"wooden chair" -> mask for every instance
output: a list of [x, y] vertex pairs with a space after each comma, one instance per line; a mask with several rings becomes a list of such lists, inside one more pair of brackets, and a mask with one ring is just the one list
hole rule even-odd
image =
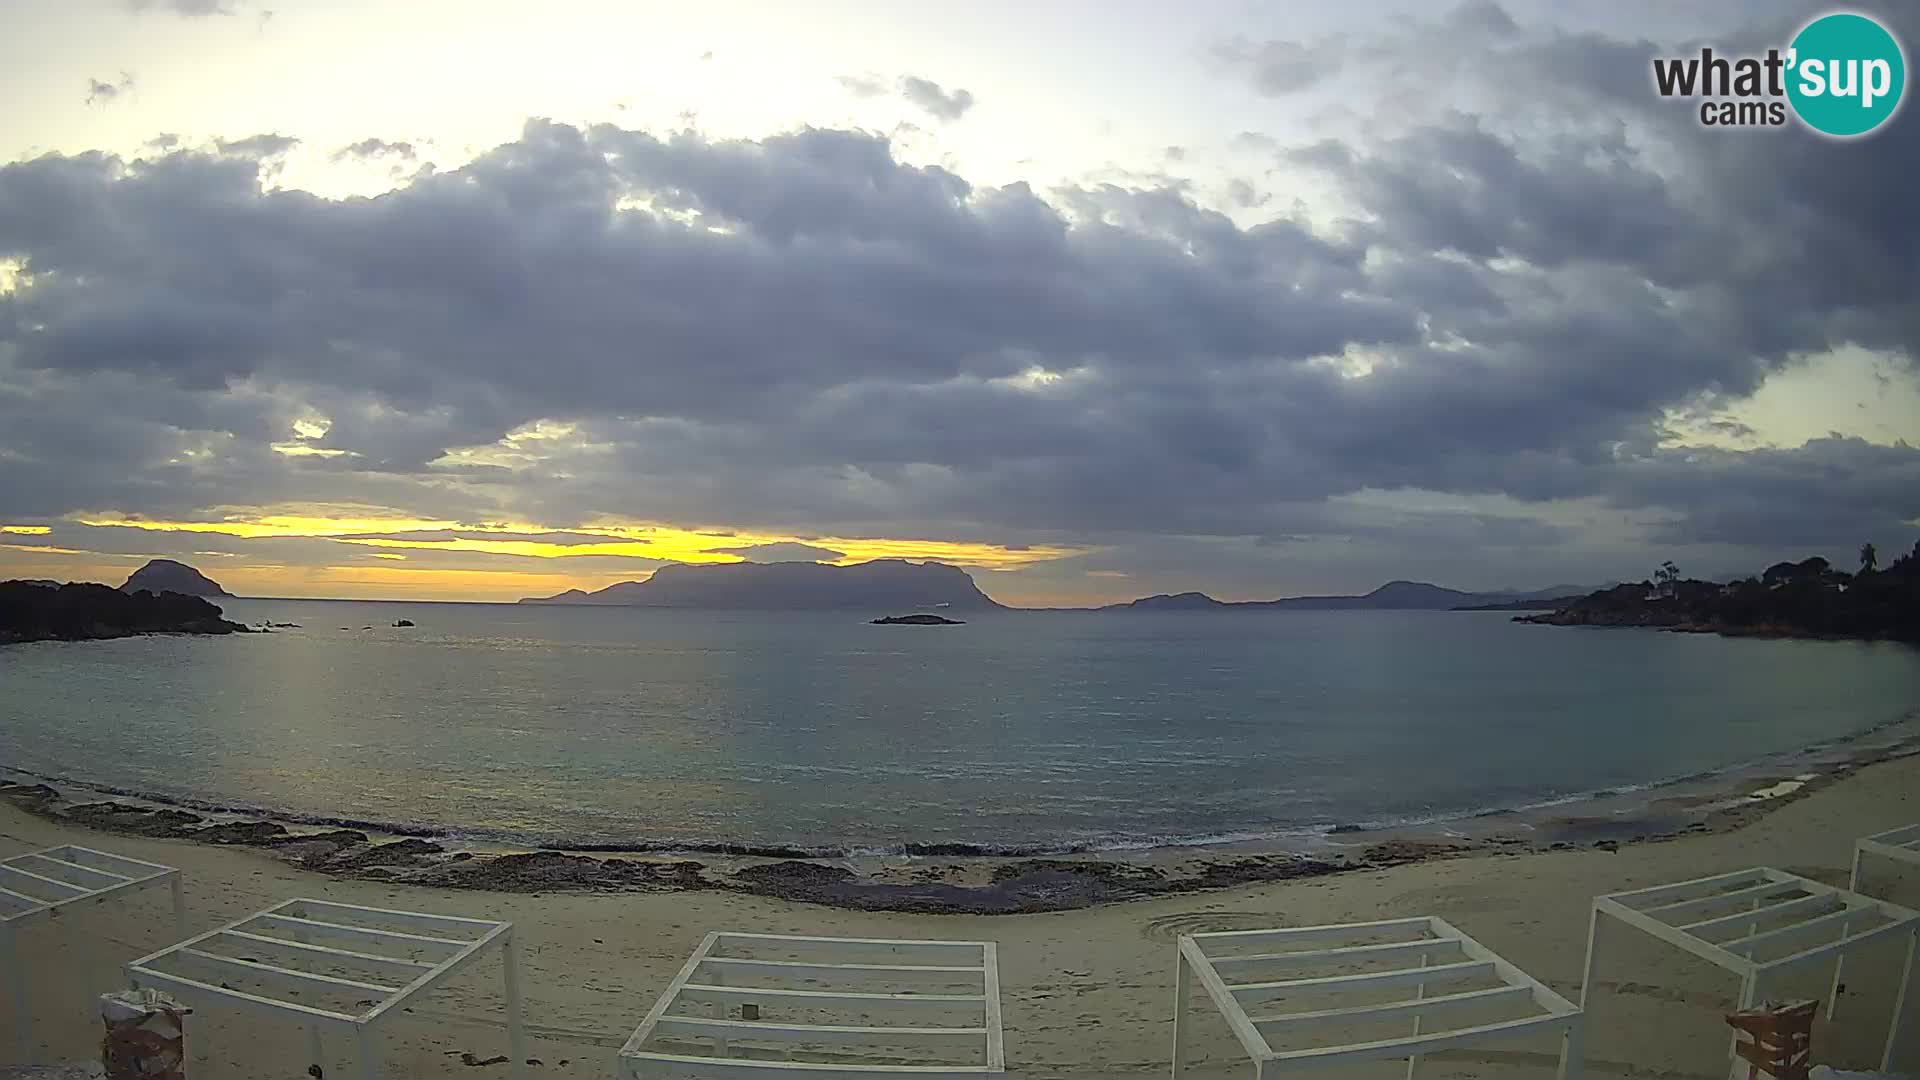
[[1746, 1034], [1753, 1041], [1736, 1043], [1735, 1054], [1749, 1062], [1748, 1080], [1754, 1080], [1763, 1071], [1776, 1080], [1808, 1080], [1810, 1067], [1810, 1046], [1812, 1026], [1819, 1003], [1810, 1000], [1780, 1004], [1767, 1003], [1754, 1010], [1728, 1015], [1725, 1021], [1738, 1032]]

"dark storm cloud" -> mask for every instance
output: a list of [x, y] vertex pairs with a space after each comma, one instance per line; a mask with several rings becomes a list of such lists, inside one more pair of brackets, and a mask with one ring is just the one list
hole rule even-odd
[[[1663, 546], [1891, 543], [1920, 510], [1920, 452], [1843, 438], [1748, 452], [1663, 447], [1666, 411], [1739, 396], [1797, 357], [1851, 342], [1913, 356], [1920, 331], [1913, 117], [1875, 138], [1840, 144], [1789, 131], [1714, 135], [1619, 80], [1621, 62], [1644, 87], [1646, 46], [1588, 35], [1526, 33], [1484, 3], [1451, 18], [1445, 33], [1483, 38], [1486, 68], [1554, 123], [1515, 125], [1455, 107], [1316, 146], [1287, 147], [1272, 205], [1291, 206], [1286, 176], [1327, 178], [1354, 212], [1339, 221], [1282, 214], [1246, 225], [1170, 186], [981, 187], [944, 168], [903, 164], [884, 137], [816, 128], [750, 141], [532, 121], [516, 141], [376, 198], [335, 201], [261, 185], [284, 136], [121, 160], [105, 155], [50, 156], [0, 167], [0, 258], [25, 265], [15, 292], [0, 295], [0, 504], [19, 517], [107, 509], [165, 515], [286, 500], [392, 505], [427, 518], [581, 524], [601, 515], [828, 535], [1127, 545], [1136, 560], [1100, 564], [1141, 573], [1210, 537], [1251, 566], [1336, 540], [1438, 559], [1580, 542], [1580, 531], [1517, 511], [1422, 512], [1340, 502], [1354, 493], [1415, 489], [1554, 507], [1574, 499], [1631, 512]], [[524, 435], [543, 417], [575, 425], [563, 439]], [[1249, 183], [1226, 196], [1243, 213], [1269, 198]], [[295, 439], [293, 423], [317, 415], [332, 422], [324, 435]]]

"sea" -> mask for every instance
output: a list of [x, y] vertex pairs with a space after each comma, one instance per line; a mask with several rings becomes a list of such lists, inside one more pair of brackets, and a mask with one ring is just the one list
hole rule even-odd
[[775, 851], [820, 855], [1062, 852], [1299, 839], [1353, 827], [1403, 826], [1576, 801], [1782, 760], [1917, 720], [1920, 650], [1884, 643], [1773, 640], [1517, 624], [1504, 612], [967, 613], [964, 626], [876, 626], [852, 612], [720, 612], [626, 608], [244, 599], [220, 601], [235, 621], [299, 624], [264, 634], [31, 644], [0, 649], [0, 766], [14, 779], [39, 778], [196, 807], [487, 843], [593, 850]]

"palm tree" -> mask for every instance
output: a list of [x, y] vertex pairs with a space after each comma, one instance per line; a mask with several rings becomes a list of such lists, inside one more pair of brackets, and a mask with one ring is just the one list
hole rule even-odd
[[1877, 552], [1875, 546], [1870, 542], [1862, 545], [1859, 552], [1861, 574], [1866, 574], [1874, 572], [1877, 566]]

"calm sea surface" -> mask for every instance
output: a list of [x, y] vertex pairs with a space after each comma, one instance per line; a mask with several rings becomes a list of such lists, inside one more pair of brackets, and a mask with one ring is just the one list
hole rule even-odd
[[987, 614], [948, 628], [868, 626], [858, 615], [249, 600], [225, 602], [230, 618], [299, 622], [303, 629], [235, 638], [168, 637], [0, 648], [0, 766], [134, 791], [297, 816], [434, 828], [479, 838], [550, 844], [755, 843], [826, 849], [883, 849], [906, 843], [967, 843], [1017, 849], [1283, 836], [1345, 823], [1390, 823], [1516, 806], [1722, 768], [1897, 721], [1920, 703], [1920, 651], [1891, 645], [1772, 641], [1515, 625], [1500, 613]]

